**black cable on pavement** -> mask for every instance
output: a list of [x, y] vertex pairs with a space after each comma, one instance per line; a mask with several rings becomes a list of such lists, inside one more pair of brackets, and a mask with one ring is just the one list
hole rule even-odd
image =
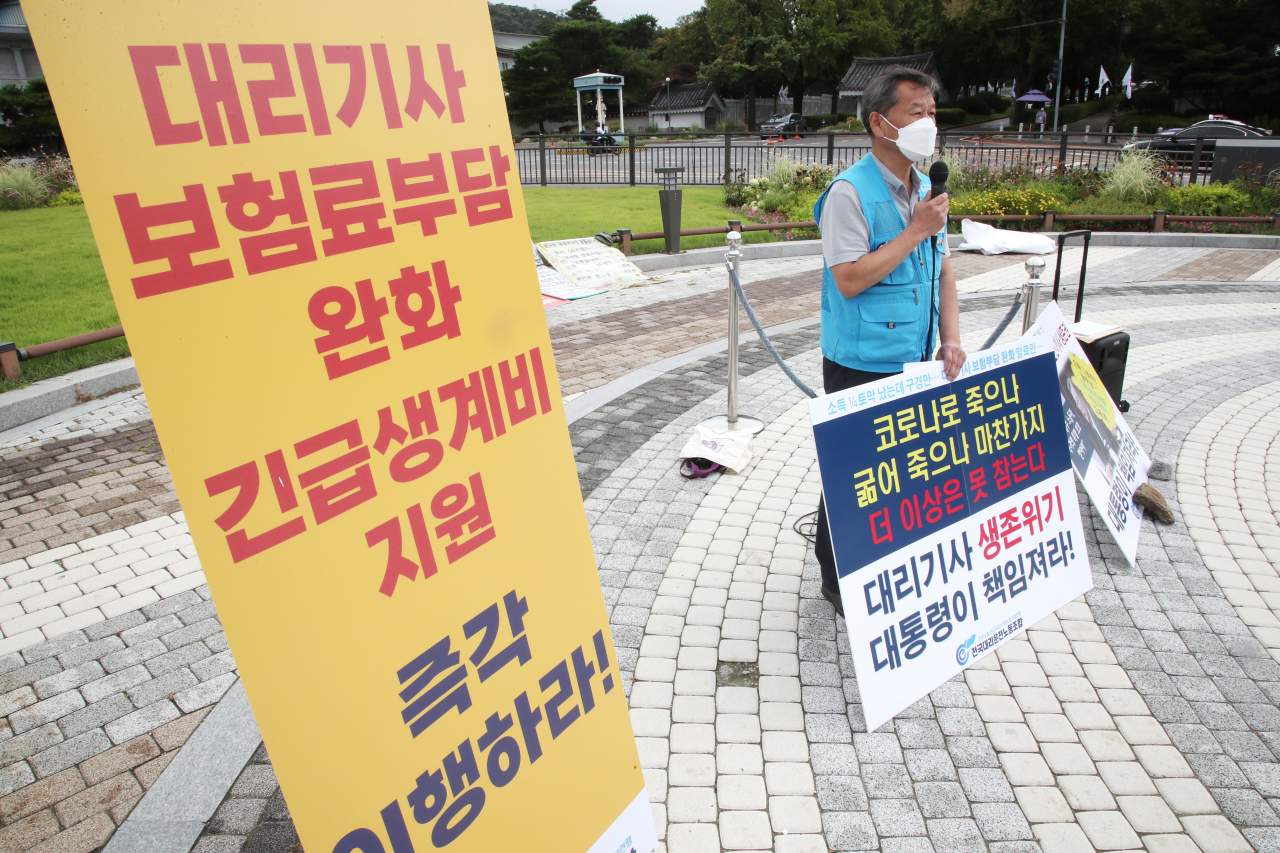
[[793, 523], [793, 530], [798, 534], [811, 543], [816, 542], [817, 517], [818, 511], [814, 511], [799, 518]]
[[746, 297], [737, 275], [730, 264], [726, 264], [730, 275], [732, 285], [735, 289], [751, 322], [763, 344], [779, 366], [791, 381], [804, 393], [811, 398], [819, 396], [801, 380], [781, 357], [763, 329], [750, 304]]

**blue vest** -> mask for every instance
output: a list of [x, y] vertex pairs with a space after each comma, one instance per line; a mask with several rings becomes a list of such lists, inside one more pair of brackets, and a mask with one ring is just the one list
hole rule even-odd
[[[919, 244], [885, 279], [851, 298], [841, 295], [824, 257], [821, 302], [821, 349], [825, 357], [846, 367], [872, 372], [893, 373], [901, 371], [904, 363], [930, 359], [933, 354], [924, 352], [930, 340], [937, 346], [938, 283], [945, 243], [933, 251], [928, 243]], [[906, 228], [891, 191], [872, 155], [867, 155], [836, 177], [814, 206], [814, 218], [819, 224], [827, 194], [837, 181], [848, 181], [856, 188], [870, 232], [870, 251], [875, 251], [899, 235]], [[920, 201], [927, 197], [930, 187], [927, 177], [917, 171]], [[939, 241], [946, 241], [945, 230], [939, 233]]]

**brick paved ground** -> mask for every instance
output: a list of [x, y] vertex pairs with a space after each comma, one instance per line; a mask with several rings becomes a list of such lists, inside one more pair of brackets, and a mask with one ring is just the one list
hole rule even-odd
[[[874, 732], [865, 732], [844, 626], [818, 594], [816, 565], [790, 524], [817, 500], [816, 470], [801, 398], [755, 344], [744, 346], [742, 407], [771, 423], [759, 440], [761, 461], [742, 475], [689, 482], [674, 474], [676, 454], [694, 422], [723, 408], [724, 356], [704, 358], [636, 389], [580, 419], [571, 429], [589, 521], [657, 823], [671, 852], [740, 849], [1025, 853], [1146, 848], [1151, 853], [1280, 850], [1280, 574], [1280, 528], [1269, 496], [1280, 489], [1280, 412], [1273, 383], [1280, 360], [1280, 289], [1274, 284], [1121, 286], [1127, 281], [1186, 280], [1192, 264], [1211, 264], [1236, 282], [1279, 274], [1275, 253], [1217, 254], [1203, 249], [1152, 250], [1116, 248], [1090, 252], [1090, 282], [1114, 285], [1089, 291], [1088, 317], [1126, 325], [1135, 336], [1125, 396], [1143, 444], [1178, 465], [1178, 481], [1161, 486], [1179, 513], [1178, 524], [1144, 531], [1137, 570], [1123, 562], [1094, 514], [1087, 521], [1096, 588]], [[237, 676], [138, 393], [0, 451], [0, 851], [92, 851], [101, 845]], [[551, 309], [549, 315], [566, 395], [724, 335], [724, 271], [676, 273], [663, 283]], [[264, 750], [258, 750], [196, 846], [204, 853], [293, 850], [298, 842]], [[766, 324], [813, 316], [819, 272], [814, 258], [746, 264], [743, 279]], [[966, 291], [1001, 291], [963, 301], [965, 344], [975, 349], [1007, 308], [1008, 292], [1022, 281], [1021, 257], [962, 256], [955, 259]], [[778, 337], [779, 347], [810, 384], [819, 384], [816, 326]], [[1062, 279], [1073, 282], [1079, 256], [1068, 254]]]
[[1215, 250], [1195, 260], [1177, 267], [1158, 277], [1167, 280], [1240, 281], [1246, 280], [1255, 272], [1280, 259], [1280, 252], [1255, 250]]
[[30, 453], [16, 450], [0, 453], [0, 563], [47, 550], [178, 511], [178, 505], [153, 426], [148, 422], [93, 435], [53, 441]]

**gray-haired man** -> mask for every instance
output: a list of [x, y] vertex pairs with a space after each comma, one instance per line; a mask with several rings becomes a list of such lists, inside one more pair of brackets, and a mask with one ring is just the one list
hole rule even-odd
[[[946, 244], [947, 195], [928, 199], [929, 179], [912, 164], [933, 155], [936, 137], [936, 81], [926, 74], [901, 66], [889, 66], [867, 86], [862, 101], [872, 142], [872, 153], [836, 177], [813, 209], [822, 237], [824, 262], [822, 294], [821, 331], [825, 391], [832, 393], [901, 372], [906, 362], [942, 359], [948, 379], [956, 378], [966, 358], [960, 343], [957, 292]], [[824, 504], [819, 511], [815, 554], [822, 568], [822, 594], [844, 615]], [[859, 567], [846, 566], [845, 575]]]

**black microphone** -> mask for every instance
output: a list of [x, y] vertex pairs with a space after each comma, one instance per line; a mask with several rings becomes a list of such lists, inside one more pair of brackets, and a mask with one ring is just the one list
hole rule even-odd
[[949, 169], [946, 163], [942, 160], [938, 160], [931, 165], [929, 172], [929, 176], [931, 183], [930, 199], [935, 198], [939, 195], [947, 191], [946, 184], [949, 177]]

